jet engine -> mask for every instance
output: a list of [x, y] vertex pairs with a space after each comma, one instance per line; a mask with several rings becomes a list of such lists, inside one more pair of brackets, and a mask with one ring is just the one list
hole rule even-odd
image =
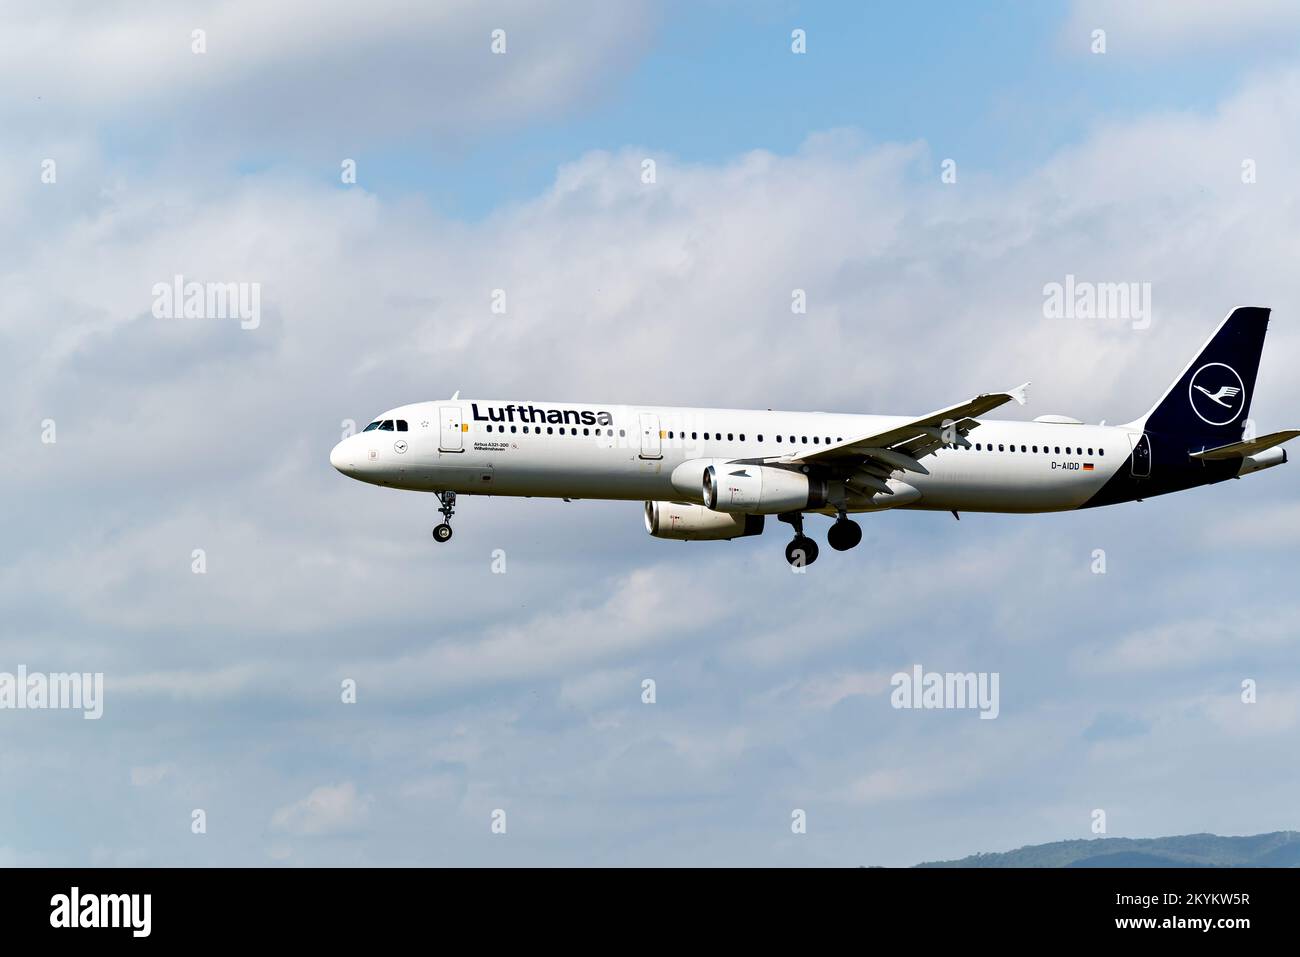
[[667, 539], [688, 541], [693, 540], [724, 540], [761, 534], [764, 524], [764, 516], [733, 514], [708, 510], [701, 505], [670, 502], [646, 501], [645, 506], [645, 522], [647, 530], [652, 536]]
[[703, 474], [703, 502], [708, 509], [726, 513], [770, 514], [821, 508], [827, 503], [827, 482], [815, 479], [800, 471], [766, 466], [747, 465], [739, 463], [717, 463], [705, 468]]
[[1288, 460], [1286, 450], [1278, 446], [1275, 446], [1244, 457], [1238, 474], [1242, 475], [1283, 464]]

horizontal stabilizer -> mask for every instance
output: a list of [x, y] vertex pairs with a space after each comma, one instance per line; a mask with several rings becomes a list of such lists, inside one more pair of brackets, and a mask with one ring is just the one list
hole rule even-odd
[[1192, 458], [1207, 460], [1222, 460], [1244, 458], [1283, 443], [1300, 435], [1300, 430], [1285, 430], [1259, 437], [1251, 441], [1238, 442], [1191, 454]]

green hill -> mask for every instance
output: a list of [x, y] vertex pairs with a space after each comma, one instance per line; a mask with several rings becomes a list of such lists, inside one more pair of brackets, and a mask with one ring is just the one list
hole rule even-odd
[[1020, 848], [1009, 852], [980, 854], [958, 860], [921, 863], [918, 867], [970, 868], [995, 867], [1300, 867], [1300, 831], [1283, 831], [1243, 837], [1224, 837], [1211, 834], [1198, 834], [1145, 839], [1109, 838], [1064, 841]]

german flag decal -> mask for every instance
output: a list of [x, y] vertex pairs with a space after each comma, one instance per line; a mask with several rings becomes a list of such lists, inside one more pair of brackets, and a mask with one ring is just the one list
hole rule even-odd
[[1084, 463], [1082, 467], [1084, 471], [1090, 471], [1094, 470], [1094, 463]]

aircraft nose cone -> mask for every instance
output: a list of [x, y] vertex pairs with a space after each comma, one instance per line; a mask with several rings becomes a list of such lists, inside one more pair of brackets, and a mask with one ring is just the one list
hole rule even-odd
[[330, 454], [330, 464], [337, 470], [345, 475], [351, 475], [354, 470], [354, 468], [350, 460], [350, 456], [345, 448], [348, 444], [347, 439], [335, 445]]

